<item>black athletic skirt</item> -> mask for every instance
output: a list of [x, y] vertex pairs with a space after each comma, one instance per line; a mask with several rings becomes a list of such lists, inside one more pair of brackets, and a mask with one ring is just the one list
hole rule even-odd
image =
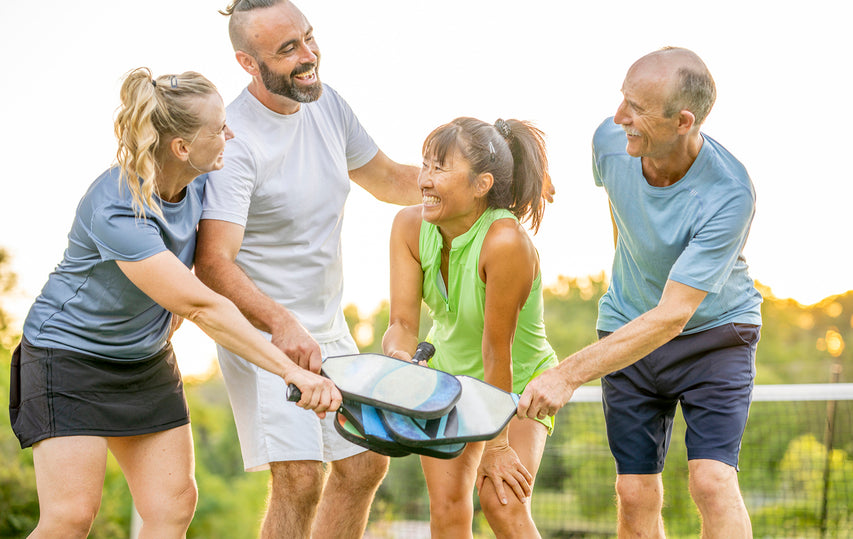
[[10, 416], [12, 427], [23, 449], [41, 440], [54, 437], [78, 435], [102, 436], [106, 437], [139, 435], [162, 431], [189, 423], [189, 415], [180, 374], [172, 347], [168, 345], [155, 355], [140, 360], [112, 361], [66, 350], [34, 347], [24, 339], [15, 350], [12, 358], [10, 384]]

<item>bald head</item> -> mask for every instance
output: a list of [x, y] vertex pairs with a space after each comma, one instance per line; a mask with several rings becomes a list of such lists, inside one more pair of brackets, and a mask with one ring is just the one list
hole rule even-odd
[[234, 0], [225, 10], [220, 12], [224, 15], [230, 16], [229, 25], [229, 35], [234, 51], [242, 51], [252, 56], [256, 56], [256, 54], [250, 34], [250, 29], [252, 21], [257, 11], [272, 7], [277, 5], [291, 3], [286, 0]]
[[667, 94], [664, 98], [664, 114], [669, 117], [683, 110], [689, 110], [695, 118], [695, 126], [702, 124], [713, 107], [716, 97], [715, 83], [707, 67], [698, 55], [687, 49], [675, 47], [666, 47], [640, 58], [629, 70], [629, 76], [643, 74], [653, 76], [664, 82]]

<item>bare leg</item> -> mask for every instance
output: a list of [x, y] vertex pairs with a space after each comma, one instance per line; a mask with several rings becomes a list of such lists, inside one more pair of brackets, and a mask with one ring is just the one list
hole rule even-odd
[[421, 457], [421, 463], [429, 493], [431, 538], [436, 539], [472, 539], [473, 504], [473, 491], [476, 480], [476, 473], [484, 446], [483, 442], [469, 443], [460, 456], [449, 460]]
[[109, 447], [124, 472], [137, 510], [142, 520], [142, 527], [139, 535], [140, 539], [179, 538], [185, 537], [195, 511], [197, 499], [197, 489], [194, 477], [194, 457], [190, 424], [165, 431], [137, 436], [108, 438]]
[[388, 471], [389, 458], [369, 451], [331, 463], [331, 471], [319, 505], [318, 516], [314, 523], [312, 538], [317, 539], [358, 539], [364, 535], [371, 505], [377, 489]]
[[107, 442], [105, 438], [89, 436], [71, 436], [46, 439], [33, 446], [33, 455], [40, 512], [39, 524], [29, 537], [34, 538], [74, 537], [86, 538], [99, 509], [104, 480], [107, 455]]
[[290, 538], [295, 539], [309, 539], [312, 525], [323, 488], [325, 474], [322, 463], [318, 461], [288, 461], [270, 463], [271, 469], [270, 491], [267, 510], [262, 526], [260, 535], [262, 539]]
[[[531, 515], [531, 503], [523, 503], [510, 491], [507, 505], [501, 504], [492, 482], [487, 478], [479, 494], [480, 502], [490, 526], [497, 538], [536, 538], [540, 536]], [[536, 421], [514, 419], [509, 424], [509, 443], [527, 470], [535, 477], [538, 470], [547, 436], [546, 426]]]
[[732, 466], [713, 460], [698, 459], [689, 461], [690, 492], [702, 516], [702, 539], [752, 538], [751, 522], [740, 492], [736, 470]]
[[664, 538], [665, 534], [661, 512], [663, 501], [663, 486], [661, 474], [637, 475], [624, 474], [618, 475], [616, 483], [618, 517], [617, 530], [618, 538]]

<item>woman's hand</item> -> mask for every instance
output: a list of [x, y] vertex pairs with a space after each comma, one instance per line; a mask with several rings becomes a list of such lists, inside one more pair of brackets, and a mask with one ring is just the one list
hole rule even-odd
[[532, 492], [533, 476], [521, 462], [516, 453], [507, 443], [501, 442], [497, 444], [487, 443], [477, 471], [477, 489], [481, 494], [487, 478], [491, 481], [501, 504], [506, 505], [508, 502], [505, 484], [509, 486], [521, 503], [526, 503]]
[[319, 418], [324, 418], [327, 411], [333, 412], [340, 408], [342, 401], [342, 396], [336, 386], [331, 380], [301, 368], [294, 368], [284, 379], [289, 384], [294, 384], [301, 392], [301, 398], [296, 404], [305, 409], [314, 411]]

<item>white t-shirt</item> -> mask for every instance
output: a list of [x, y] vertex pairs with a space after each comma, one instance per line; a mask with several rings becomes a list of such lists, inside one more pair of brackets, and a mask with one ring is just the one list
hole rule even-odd
[[223, 169], [210, 174], [205, 193], [202, 218], [229, 221], [245, 227], [244, 239], [235, 261], [264, 293], [291, 311], [319, 343], [335, 340], [349, 333], [341, 307], [343, 283], [341, 233], [345, 202], [350, 189], [349, 171], [366, 165], [379, 149], [363, 128], [346, 102], [331, 88], [325, 85], [323, 95], [315, 102], [302, 104], [299, 111], [290, 115], [281, 115], [265, 107], [246, 88], [227, 108], [227, 122], [236, 135], [226, 145]]

